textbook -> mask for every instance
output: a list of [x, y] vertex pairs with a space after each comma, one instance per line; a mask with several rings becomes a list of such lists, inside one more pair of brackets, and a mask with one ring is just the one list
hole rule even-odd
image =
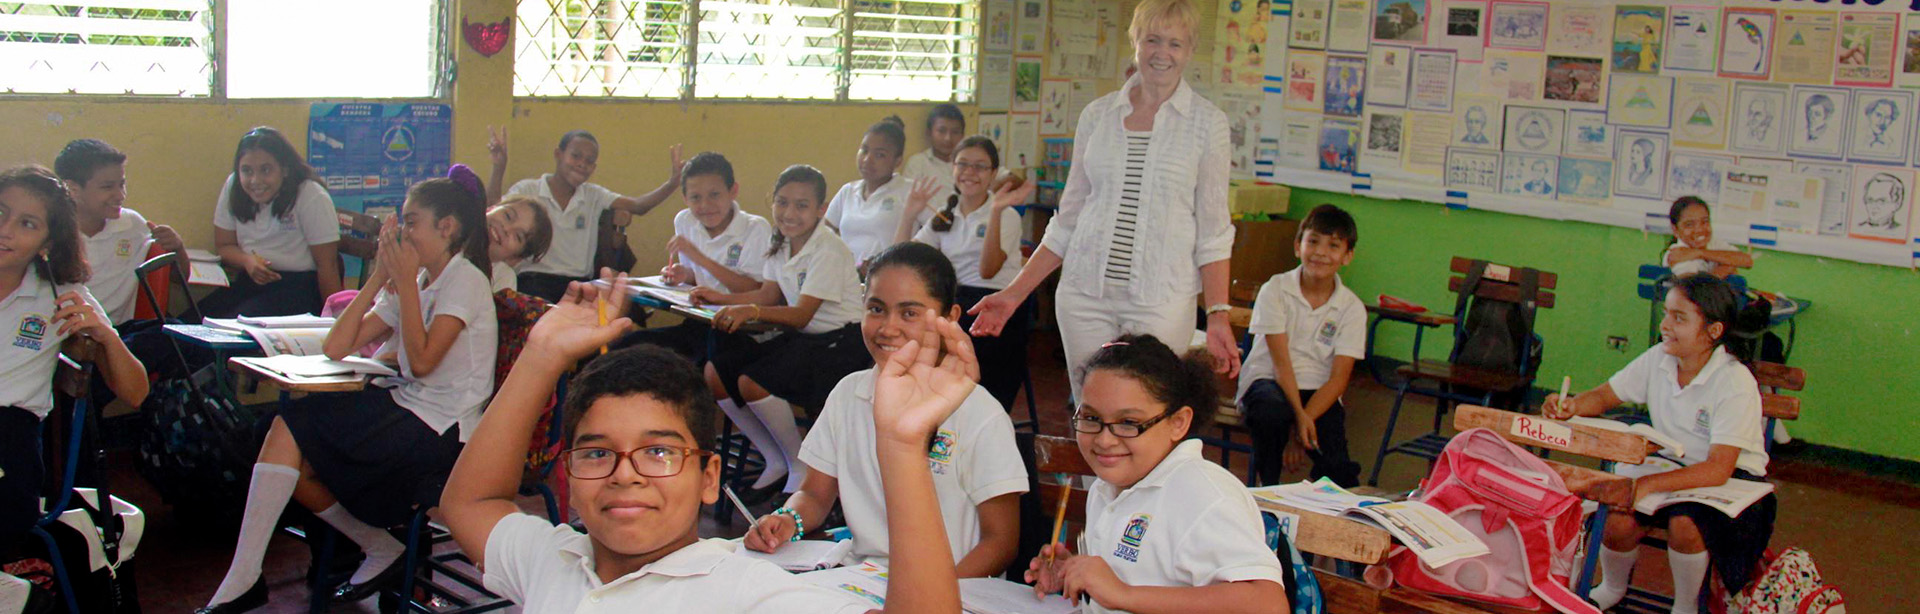
[[959, 586], [963, 610], [970, 614], [1073, 614], [1080, 611], [1079, 607], [1059, 594], [1049, 594], [1040, 599], [1034, 596], [1032, 586], [998, 578], [968, 578], [959, 580]]
[[1613, 431], [1639, 435], [1677, 456], [1684, 458], [1685, 450], [1682, 444], [1646, 423], [1638, 423], [1630, 424], [1605, 418], [1585, 417], [1576, 417], [1564, 421], [1570, 424], [1576, 424]]
[[886, 567], [869, 562], [819, 571], [815, 571], [797, 574], [799, 578], [812, 584], [846, 592], [869, 600], [877, 607], [884, 607], [888, 575]]
[[768, 561], [790, 572], [808, 572], [829, 569], [845, 565], [852, 551], [853, 541], [802, 540], [785, 544], [776, 553], [766, 553], [748, 549], [742, 545], [737, 548], [737, 552], [744, 556]]
[[254, 365], [292, 379], [311, 378], [325, 378], [349, 374], [392, 377], [400, 375], [392, 365], [366, 358], [351, 356], [338, 360], [331, 360], [323, 355], [302, 355], [283, 354], [253, 359]]
[[329, 328], [335, 323], [335, 318], [303, 314], [283, 316], [239, 316], [237, 320], [239, 324], [252, 327], [274, 329], [297, 328]]
[[[1774, 491], [1774, 486], [1768, 482], [1730, 478], [1722, 485], [1648, 494], [1639, 498], [1634, 507], [1638, 513], [1653, 514], [1660, 508], [1680, 503], [1701, 503], [1720, 511], [1731, 518], [1736, 517], [1752, 504]], [[1681, 465], [1669, 459], [1655, 456], [1640, 465], [1615, 465], [1615, 474], [1634, 478], [1681, 469]]]
[[251, 337], [261, 348], [264, 354], [270, 357], [284, 354], [299, 355], [316, 355], [324, 353], [324, 344], [329, 328], [263, 328], [244, 324], [241, 319], [205, 318], [204, 323], [208, 327], [233, 331]]
[[217, 255], [210, 251], [198, 249], [187, 249], [189, 261], [186, 267], [186, 275], [188, 284], [219, 287], [230, 287], [230, 280]]
[[1458, 560], [1489, 554], [1490, 548], [1463, 525], [1431, 505], [1417, 501], [1393, 501], [1384, 498], [1351, 493], [1323, 477], [1319, 480], [1251, 489], [1250, 493], [1258, 500], [1316, 513], [1343, 517], [1376, 526], [1388, 532], [1396, 542], [1412, 551], [1425, 565], [1436, 568]]

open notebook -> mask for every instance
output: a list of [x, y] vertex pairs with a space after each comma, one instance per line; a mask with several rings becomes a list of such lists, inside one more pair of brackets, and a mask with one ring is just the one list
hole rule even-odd
[[853, 541], [802, 540], [785, 544], [776, 553], [764, 553], [748, 549], [742, 545], [736, 551], [742, 556], [765, 560], [791, 572], [807, 572], [834, 568], [847, 564], [852, 551]]

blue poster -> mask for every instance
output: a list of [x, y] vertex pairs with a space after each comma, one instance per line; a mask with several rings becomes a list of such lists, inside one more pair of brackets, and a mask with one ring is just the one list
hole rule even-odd
[[[318, 103], [311, 105], [308, 137], [308, 161], [338, 208], [384, 217], [398, 211], [410, 186], [419, 181], [444, 176], [451, 163], [452, 109], [447, 104], [375, 103]], [[359, 263], [348, 259], [346, 276], [358, 275]]]

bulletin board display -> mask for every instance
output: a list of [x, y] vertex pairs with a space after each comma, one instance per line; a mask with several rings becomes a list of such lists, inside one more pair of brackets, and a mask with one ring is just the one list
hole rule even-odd
[[[318, 180], [327, 188], [337, 208], [379, 216], [395, 213], [403, 203], [409, 187], [422, 180], [446, 176], [451, 161], [452, 107], [446, 104], [374, 103], [317, 103], [310, 106], [307, 160]], [[355, 269], [345, 272], [350, 276], [358, 274]], [[349, 268], [356, 268], [359, 263], [349, 262]]]

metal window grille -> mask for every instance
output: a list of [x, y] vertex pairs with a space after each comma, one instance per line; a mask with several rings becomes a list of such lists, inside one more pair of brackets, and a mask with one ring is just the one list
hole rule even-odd
[[9, 93], [36, 94], [91, 94], [199, 97], [211, 95], [214, 73], [213, 43], [214, 25], [213, 0], [106, 0], [98, 1], [70, 1], [57, 4], [0, 3], [0, 85]]

